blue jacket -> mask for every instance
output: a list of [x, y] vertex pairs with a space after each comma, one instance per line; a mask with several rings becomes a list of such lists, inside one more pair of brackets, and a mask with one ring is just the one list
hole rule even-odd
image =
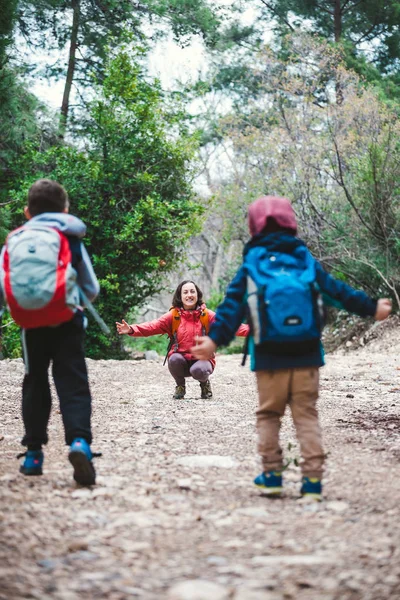
[[[228, 287], [225, 298], [217, 310], [215, 320], [210, 329], [209, 336], [218, 346], [228, 345], [232, 340], [239, 325], [245, 320], [247, 311], [246, 302], [247, 278], [246, 268], [242, 265]], [[316, 260], [316, 281], [325, 303], [333, 305], [364, 317], [375, 315], [377, 302], [363, 292], [355, 290], [347, 284], [335, 279], [325, 271], [321, 265]], [[300, 356], [274, 355], [266, 351], [261, 345], [255, 346], [252, 336], [249, 336], [249, 351], [251, 358], [251, 368], [255, 371], [314, 366], [319, 367], [324, 365], [324, 354], [321, 342], [316, 342], [314, 347], [308, 352]], [[263, 246], [274, 252], [284, 252], [290, 254], [299, 246], [305, 245], [303, 241], [290, 234], [282, 232], [277, 232], [266, 235], [261, 234], [253, 237], [244, 248], [244, 255], [255, 246]]]

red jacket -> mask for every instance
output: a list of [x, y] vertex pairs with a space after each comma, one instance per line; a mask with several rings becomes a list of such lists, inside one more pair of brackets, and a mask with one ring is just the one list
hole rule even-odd
[[[169, 353], [168, 356], [175, 352], [179, 352], [184, 356], [186, 360], [196, 360], [189, 350], [195, 345], [195, 337], [203, 335], [202, 326], [200, 319], [201, 309], [205, 309], [205, 304], [202, 307], [192, 311], [188, 310], [180, 309], [181, 319], [179, 326], [176, 333], [177, 337], [178, 348], [172, 348]], [[131, 331], [130, 335], [133, 337], [147, 337], [159, 334], [167, 334], [171, 339], [172, 335], [172, 313], [171, 311], [152, 321], [131, 325]], [[244, 337], [248, 335], [249, 331], [249, 325], [241, 323], [235, 335]], [[215, 321], [215, 313], [211, 310], [207, 309], [209, 320], [209, 326]], [[215, 367], [215, 357], [209, 360]]]

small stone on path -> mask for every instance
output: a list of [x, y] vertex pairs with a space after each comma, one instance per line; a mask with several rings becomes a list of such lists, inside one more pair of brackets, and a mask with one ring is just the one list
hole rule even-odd
[[170, 588], [167, 596], [167, 600], [227, 600], [230, 596], [230, 591], [224, 587], [218, 584], [204, 580], [192, 580], [179, 583]]
[[326, 508], [334, 512], [343, 512], [349, 509], [349, 504], [345, 502], [341, 501], [330, 501], [326, 503]]
[[189, 456], [185, 456], [178, 458], [176, 462], [181, 465], [193, 468], [208, 468], [212, 467], [221, 468], [233, 468], [237, 466], [237, 461], [231, 457], [227, 456], [209, 455], [191, 455]]
[[283, 565], [287, 566], [300, 565], [316, 565], [333, 563], [338, 558], [330, 555], [325, 556], [321, 555], [299, 554], [297, 555], [286, 555], [264, 556], [254, 556], [251, 562], [257, 566]]
[[252, 589], [246, 588], [242, 588], [237, 591], [233, 597], [233, 600], [282, 600], [284, 596], [271, 591]]

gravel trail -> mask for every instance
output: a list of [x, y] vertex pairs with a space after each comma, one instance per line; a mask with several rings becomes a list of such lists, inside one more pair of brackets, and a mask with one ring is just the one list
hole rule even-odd
[[251, 482], [260, 469], [256, 451], [255, 419], [256, 395], [254, 375], [240, 365], [240, 356], [219, 356], [213, 381], [214, 399], [201, 401], [197, 382], [189, 381], [187, 399], [172, 400], [173, 382], [161, 361], [88, 361], [94, 404], [93, 416], [94, 450], [104, 453], [95, 463], [99, 482], [90, 490], [74, 485], [56, 399], [49, 428], [50, 443], [45, 450], [44, 476], [27, 478], [19, 474], [17, 457], [22, 430], [20, 394], [23, 365], [20, 360], [0, 361], [0, 599], [79, 600], [107, 599], [226, 600], [394, 600], [400, 597], [400, 345], [376, 345], [356, 352], [330, 355], [321, 374], [320, 414], [328, 456], [323, 503], [305, 503], [299, 499], [300, 471], [294, 464], [299, 450], [289, 416], [285, 416], [282, 431], [282, 445], [291, 464], [285, 473], [285, 497], [273, 500], [263, 497]]

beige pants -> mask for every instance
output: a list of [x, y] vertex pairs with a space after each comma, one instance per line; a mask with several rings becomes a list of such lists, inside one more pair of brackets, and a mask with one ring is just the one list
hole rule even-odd
[[316, 366], [305, 368], [285, 369], [273, 371], [256, 371], [259, 399], [259, 408], [256, 412], [257, 418], [257, 427], [259, 439], [258, 450], [262, 458], [263, 471], [278, 470], [283, 469], [283, 461], [282, 450], [279, 443], [279, 435], [282, 417], [288, 403], [290, 407], [299, 443], [302, 460], [301, 468], [304, 476], [321, 478], [323, 470], [324, 454], [322, 446], [321, 432], [316, 405], [318, 397], [319, 381], [319, 370]]

